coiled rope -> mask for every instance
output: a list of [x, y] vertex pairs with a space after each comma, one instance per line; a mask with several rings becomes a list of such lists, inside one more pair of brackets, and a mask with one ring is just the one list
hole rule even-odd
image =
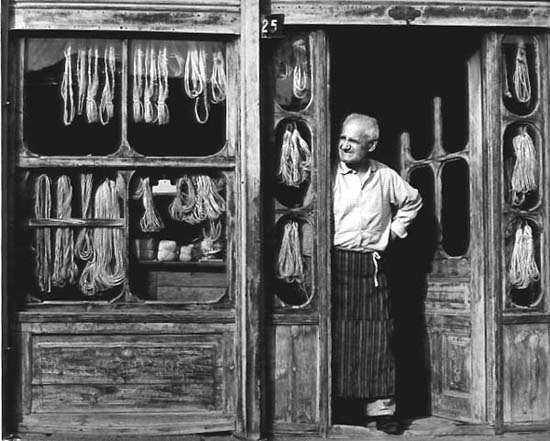
[[[185, 217], [192, 212], [195, 204], [195, 193], [193, 184], [189, 176], [185, 175], [177, 179], [176, 186], [176, 195], [169, 206], [169, 213], [172, 219], [179, 221], [184, 221]], [[187, 192], [182, 191], [184, 185], [187, 191]]]
[[[90, 205], [92, 196], [93, 176], [91, 173], [80, 175], [81, 204], [82, 210], [82, 219], [88, 219], [90, 215]], [[93, 254], [92, 237], [90, 229], [86, 228], [82, 228], [77, 237], [75, 248], [76, 255], [83, 261], [87, 261], [91, 258]]]
[[[52, 285], [51, 274], [51, 230], [48, 226], [35, 229], [35, 270], [38, 287], [41, 292], [51, 292]], [[34, 193], [34, 213], [36, 219], [47, 219], [51, 217], [51, 180], [46, 174], [42, 174], [35, 180]]]
[[516, 96], [519, 102], [525, 103], [531, 100], [531, 86], [529, 76], [529, 71], [527, 57], [527, 53], [525, 47], [520, 44], [517, 48], [515, 59], [515, 63], [513, 75], [513, 83]]
[[154, 48], [148, 47], [145, 53], [145, 75], [144, 98], [144, 119], [145, 123], [155, 123], [157, 119], [157, 113], [153, 102], [156, 89], [156, 85], [158, 82], [156, 57]]
[[104, 125], [108, 124], [110, 120], [114, 115], [114, 108], [113, 99], [115, 92], [115, 84], [116, 64], [115, 51], [114, 46], [110, 45], [105, 47], [103, 61], [104, 59], [104, 85], [99, 108], [99, 116], [101, 124]]
[[306, 98], [308, 89], [307, 87], [308, 81], [308, 61], [306, 44], [304, 40], [300, 39], [294, 42], [292, 46], [294, 55], [295, 63], [293, 71], [293, 93], [296, 98], [301, 99]]
[[[93, 51], [89, 47], [88, 54], [88, 75], [86, 95], [86, 114], [88, 123], [94, 123], [99, 121], [98, 106], [95, 100], [99, 87], [99, 79], [98, 64], [99, 54], [98, 49], [96, 46]], [[93, 72], [92, 71], [92, 57], [94, 61]]]
[[140, 221], [141, 230], [146, 233], [151, 232], [157, 232], [164, 228], [164, 224], [155, 207], [149, 177], [139, 179], [138, 187], [133, 196], [134, 199], [142, 199], [144, 209], [144, 213]]
[[159, 80], [158, 85], [158, 99], [157, 103], [158, 119], [158, 124], [163, 125], [168, 124], [170, 118], [169, 109], [166, 103], [168, 96], [168, 55], [166, 45], [158, 52], [158, 76]]
[[86, 69], [87, 57], [87, 50], [82, 47], [78, 49], [77, 64], [77, 87], [78, 91], [77, 106], [77, 114], [82, 115], [84, 111], [84, 107], [86, 95], [87, 81], [87, 73]]
[[[79, 282], [80, 290], [86, 295], [92, 295], [115, 287], [123, 283], [125, 279], [124, 233], [121, 228], [101, 228], [93, 229], [92, 238], [93, 257], [86, 264], [82, 272]], [[117, 189], [121, 187], [117, 182], [107, 179], [97, 189], [94, 200], [94, 218], [99, 219], [121, 219], [121, 214], [119, 200], [122, 196]]]
[[302, 137], [295, 123], [291, 123], [287, 125], [284, 133], [281, 148], [281, 153], [279, 165], [278, 175], [283, 183], [288, 186], [298, 187], [308, 178], [311, 167], [311, 153], [308, 144]]
[[510, 283], [515, 287], [521, 289], [527, 288], [531, 284], [540, 279], [540, 274], [535, 259], [533, 234], [531, 226], [526, 223], [523, 226], [519, 225], [515, 234], [515, 240], [510, 264], [509, 277]]
[[533, 141], [527, 131], [527, 129], [524, 125], [520, 130], [520, 133], [513, 138], [512, 142], [516, 159], [515, 160], [511, 181], [512, 193], [512, 205], [519, 206], [524, 202], [526, 193], [537, 189], [537, 157]]
[[[204, 48], [191, 47], [188, 52], [184, 72], [184, 88], [188, 97], [195, 100], [194, 110], [196, 121], [201, 124], [205, 124], [209, 118], [209, 107], [207, 93], [206, 58], [206, 54]], [[201, 98], [203, 103], [203, 115], [201, 118], [199, 107]]]
[[222, 51], [216, 51], [213, 55], [213, 65], [211, 77], [211, 102], [216, 104], [225, 100], [226, 98], [226, 82], [225, 63]]
[[[52, 277], [52, 285], [58, 287], [63, 287], [67, 284], [75, 284], [78, 273], [78, 269], [74, 257], [74, 233], [72, 228], [66, 227], [61, 228], [57, 228], [55, 234], [55, 244], [54, 261]], [[56, 211], [58, 219], [67, 219], [71, 218], [72, 210], [72, 186], [68, 176], [62, 175], [56, 180], [56, 201], [57, 199]]]
[[203, 239], [201, 242], [201, 249], [205, 257], [208, 258], [218, 253], [222, 249], [218, 246], [216, 246], [216, 241], [220, 240], [222, 229], [222, 225], [220, 221], [215, 221], [211, 219], [208, 224], [209, 226], [208, 230], [203, 227]]
[[137, 46], [134, 52], [133, 63], [133, 86], [132, 90], [133, 102], [133, 120], [137, 123], [143, 121], [144, 115], [144, 106], [142, 102], [143, 92], [143, 74], [144, 54], [141, 46]]
[[73, 122], [75, 115], [75, 109], [73, 89], [72, 67], [71, 54], [71, 45], [67, 45], [64, 52], [65, 61], [63, 78], [61, 85], [61, 94], [63, 101], [63, 122], [66, 127]]
[[299, 225], [297, 221], [289, 220], [284, 226], [283, 236], [278, 256], [276, 267], [276, 277], [288, 283], [292, 283], [296, 282], [300, 283], [304, 281], [304, 269], [301, 248], [301, 243], [299, 235]]

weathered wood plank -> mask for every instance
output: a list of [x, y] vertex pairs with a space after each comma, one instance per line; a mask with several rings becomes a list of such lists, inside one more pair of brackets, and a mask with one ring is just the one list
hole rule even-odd
[[151, 31], [176, 32], [238, 34], [240, 29], [239, 3], [235, 1], [227, 2], [201, 2], [196, 0], [176, 3], [160, 2], [118, 2], [94, 1], [85, 3], [77, 2], [60, 2], [20, 1], [11, 4], [9, 27], [15, 30], [90, 30], [113, 31]]
[[319, 351], [318, 342], [318, 331], [317, 326], [295, 326], [291, 327], [293, 345], [292, 346], [292, 364], [291, 368], [294, 387], [292, 391], [292, 422], [299, 424], [319, 424], [319, 413], [318, 404], [319, 400], [318, 379], [318, 355]]
[[505, 326], [503, 334], [503, 386], [504, 392], [503, 401], [504, 420], [505, 424], [511, 424], [527, 422], [542, 422], [550, 419], [550, 344], [548, 332], [548, 324], [544, 325], [519, 325]]
[[434, 2], [417, 0], [376, 0], [372, 1], [352, 0], [345, 1], [331, 0], [304, 0], [298, 3], [292, 0], [272, 0], [271, 5], [271, 13], [285, 13], [285, 23], [293, 25], [304, 24], [315, 25], [384, 25], [407, 24], [407, 18], [416, 25], [475, 26], [531, 26], [548, 27], [550, 23], [550, 9], [545, 1], [535, 1], [451, 0]]

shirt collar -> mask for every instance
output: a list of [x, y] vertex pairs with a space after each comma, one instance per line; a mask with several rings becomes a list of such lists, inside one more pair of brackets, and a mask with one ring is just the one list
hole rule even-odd
[[[340, 162], [338, 166], [338, 173], [343, 174], [357, 174], [357, 171], [347, 166], [344, 162]], [[377, 162], [371, 159], [369, 159], [369, 169], [367, 173], [367, 176], [376, 171], [378, 168]]]

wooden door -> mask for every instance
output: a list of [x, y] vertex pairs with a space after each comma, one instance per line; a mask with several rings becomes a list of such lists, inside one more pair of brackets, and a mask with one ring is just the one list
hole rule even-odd
[[[420, 289], [425, 293], [425, 314], [427, 333], [431, 391], [431, 411], [433, 415], [469, 422], [481, 422], [486, 420], [486, 403], [484, 291], [484, 264], [483, 255], [485, 247], [483, 216], [485, 194], [483, 189], [482, 112], [482, 57], [479, 49], [472, 52], [457, 52], [457, 57], [463, 56], [465, 104], [452, 100], [446, 92], [425, 90], [432, 103], [432, 115], [426, 114], [426, 124], [430, 124], [433, 142], [430, 146], [419, 145], [405, 132], [401, 138], [401, 175], [422, 193], [424, 206], [410, 234], [410, 243], [416, 248], [413, 252], [417, 259], [410, 259], [408, 263], [422, 280], [409, 290]], [[462, 140], [445, 132], [454, 125], [463, 128]], [[459, 120], [449, 121], [449, 114]], [[449, 83], [450, 88], [463, 86]]]

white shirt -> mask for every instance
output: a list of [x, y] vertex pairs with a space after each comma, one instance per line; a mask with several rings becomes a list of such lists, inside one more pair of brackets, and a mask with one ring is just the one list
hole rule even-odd
[[333, 206], [335, 227], [334, 244], [337, 248], [361, 252], [376, 251], [381, 252], [385, 250], [389, 242], [391, 229], [400, 239], [406, 237], [408, 227], [416, 216], [422, 206], [422, 200], [419, 192], [402, 179], [396, 171], [378, 161], [370, 160], [369, 171], [361, 178], [355, 170], [351, 169], [344, 163], [340, 162], [336, 175], [334, 186], [334, 202]]

